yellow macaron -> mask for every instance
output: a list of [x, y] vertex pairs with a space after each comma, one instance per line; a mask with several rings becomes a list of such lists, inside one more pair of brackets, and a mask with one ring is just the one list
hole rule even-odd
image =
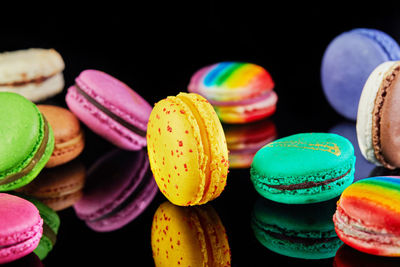
[[231, 253], [225, 229], [216, 211], [209, 205], [194, 207], [181, 207], [173, 205], [169, 202], [165, 202], [159, 206], [153, 218], [151, 234], [151, 244], [155, 266], [189, 266], [193, 267], [200, 266], [231, 266]]
[[228, 151], [224, 133], [220, 122], [211, 104], [204, 98], [196, 94], [179, 93], [176, 97], [171, 96], [158, 102], [153, 109], [149, 121], [147, 131], [147, 141], [150, 166], [160, 191], [174, 204], [184, 206], [203, 204], [218, 197], [225, 187], [228, 170]]

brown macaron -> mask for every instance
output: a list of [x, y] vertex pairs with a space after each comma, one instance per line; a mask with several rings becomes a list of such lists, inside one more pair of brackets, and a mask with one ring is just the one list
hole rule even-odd
[[357, 136], [360, 149], [364, 157], [369, 161], [377, 165], [381, 165], [389, 169], [400, 168], [400, 116], [398, 116], [400, 109], [400, 61], [388, 61], [378, 65], [370, 75], [364, 86], [359, 102], [357, 120]]
[[45, 169], [29, 184], [16, 190], [17, 191], [36, 198], [54, 210], [57, 211], [65, 209], [71, 206], [81, 198], [83, 194], [83, 189], [86, 178], [86, 169], [82, 162], [77, 159], [63, 165], [49, 169]]
[[83, 131], [77, 118], [74, 114], [67, 109], [58, 106], [48, 105], [38, 105], [39, 109], [48, 121], [53, 131], [55, 139], [55, 147], [50, 159], [45, 167], [49, 168], [57, 166], [68, 162], [75, 158], [83, 151], [85, 143]]

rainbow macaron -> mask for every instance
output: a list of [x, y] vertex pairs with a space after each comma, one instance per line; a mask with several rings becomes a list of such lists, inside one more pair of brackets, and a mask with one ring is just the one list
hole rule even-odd
[[171, 96], [158, 102], [155, 106], [150, 116], [147, 132], [148, 151], [151, 169], [160, 191], [174, 204], [184, 206], [203, 204], [218, 197], [222, 192], [226, 184], [228, 169], [228, 150], [222, 126], [214, 110], [207, 100], [196, 94], [179, 93], [176, 97]]
[[0, 132], [0, 191], [9, 191], [24, 186], [33, 180], [39, 173], [47, 163], [54, 149], [54, 136], [51, 128], [45, 118], [34, 104], [19, 94], [6, 92], [0, 92], [0, 123], [1, 127]]
[[231, 266], [231, 257], [230, 248], [226, 232], [221, 220], [213, 207], [209, 205], [194, 207], [182, 207], [176, 206], [168, 202], [164, 202], [159, 206], [154, 215], [151, 230], [151, 244], [155, 266], [159, 267], [166, 266]]
[[257, 192], [266, 198], [278, 202], [292, 204], [300, 204], [320, 202], [339, 196], [347, 186], [353, 182], [355, 161], [354, 150], [353, 146], [350, 141], [343, 137], [335, 134], [323, 133], [304, 133], [290, 136], [276, 140], [268, 144], [258, 151], [255, 156], [251, 168], [251, 179]]
[[370, 254], [382, 256], [400, 257], [400, 177], [372, 177], [358, 181], [347, 188], [342, 194], [337, 204], [337, 209], [333, 219], [335, 225], [335, 229], [340, 239], [348, 245], [360, 251]]
[[43, 221], [37, 208], [30, 202], [19, 197], [4, 193], [0, 193], [0, 265], [23, 257], [29, 254], [37, 247], [42, 236], [43, 228]]
[[146, 131], [148, 119], [151, 111], [151, 106], [143, 98], [124, 83], [105, 73], [97, 70], [83, 70], [75, 80], [76, 84], [69, 88], [66, 97], [66, 102], [70, 110], [87, 126], [93, 131], [121, 149], [130, 150], [139, 150], [146, 145]]
[[200, 69], [193, 75], [188, 86], [188, 91], [199, 94], [206, 98], [213, 106], [222, 122], [229, 123], [245, 123], [262, 119], [274, 113], [275, 111], [278, 98], [276, 94], [273, 90], [274, 84], [270, 74], [262, 67], [252, 63], [234, 62], [220, 62]]

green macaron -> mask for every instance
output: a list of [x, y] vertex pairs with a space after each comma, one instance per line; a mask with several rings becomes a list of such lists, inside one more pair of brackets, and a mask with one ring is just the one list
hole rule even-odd
[[253, 210], [251, 224], [255, 236], [260, 243], [267, 248], [279, 254], [295, 258], [310, 259], [322, 259], [334, 257], [336, 252], [343, 243], [337, 236], [332, 219], [332, 217], [335, 212], [337, 199], [333, 199], [325, 202], [308, 204], [291, 205], [274, 202], [260, 197], [256, 202]]
[[45, 165], [49, 159], [53, 151], [54, 145], [54, 138], [52, 129], [38, 109], [33, 103], [18, 94], [6, 92], [0, 92], [0, 188], [0, 192], [16, 189], [27, 184], [35, 178]]
[[251, 167], [251, 179], [256, 190], [259, 194], [268, 199], [278, 202], [290, 204], [298, 204], [313, 203], [328, 200], [340, 195], [346, 187], [350, 185], [354, 179], [354, 170], [355, 163], [354, 148], [350, 141], [343, 137], [335, 134], [325, 133], [302, 133], [282, 138], [268, 144], [258, 151], [253, 159]]
[[11, 193], [15, 195], [25, 199], [29, 201], [36, 206], [43, 221], [43, 233], [39, 243], [35, 250], [33, 252], [42, 260], [46, 258], [48, 254], [53, 248], [56, 242], [58, 232], [60, 225], [60, 219], [57, 213], [52, 209], [37, 199], [33, 197], [20, 193], [16, 192]]

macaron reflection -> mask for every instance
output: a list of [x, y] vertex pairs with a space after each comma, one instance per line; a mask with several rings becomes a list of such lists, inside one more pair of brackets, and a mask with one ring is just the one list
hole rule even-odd
[[3, 267], [43, 267], [44, 265], [36, 254], [32, 252], [32, 253], [29, 254], [17, 260], [10, 262], [6, 264], [0, 265]]
[[339, 249], [336, 254], [333, 265], [335, 267], [354, 267], [358, 266], [369, 267], [380, 267], [385, 266], [389, 267], [400, 266], [400, 259], [396, 258], [383, 257], [367, 254], [354, 249], [346, 245], [342, 245]]
[[202, 206], [190, 207], [184, 207], [176, 206], [167, 201], [161, 204], [154, 215], [151, 231], [151, 242], [155, 266], [189, 266], [193, 267], [200, 266], [231, 266], [231, 258], [230, 249], [225, 229], [218, 215], [212, 206], [208, 204]]
[[70, 207], [82, 197], [82, 189], [83, 189], [86, 177], [86, 169], [82, 162], [77, 159], [66, 164], [52, 168], [43, 170], [34, 181], [27, 185], [16, 190], [16, 191], [36, 198], [54, 210], [57, 211], [63, 210]]
[[363, 157], [358, 144], [356, 129], [356, 124], [349, 122], [343, 122], [336, 125], [329, 130], [330, 133], [335, 133], [347, 138], [353, 145], [356, 158], [355, 167], [354, 182], [361, 179], [365, 178], [370, 177], [370, 172], [374, 169], [375, 165], [369, 162]]
[[305, 259], [322, 259], [334, 257], [337, 250], [343, 243], [337, 236], [335, 232], [332, 217], [335, 211], [337, 198], [327, 201], [318, 203], [299, 205], [289, 205], [270, 201], [266, 199], [259, 197], [256, 202], [253, 211], [251, 225], [253, 229], [255, 236], [262, 245], [271, 250], [279, 254], [291, 257]]
[[258, 122], [240, 125], [223, 125], [229, 153], [230, 168], [250, 168], [253, 158], [257, 151], [267, 144], [276, 139], [277, 135], [276, 126], [272, 120], [263, 120]]
[[117, 149], [106, 154], [94, 163], [88, 171], [88, 177], [83, 196], [74, 206], [75, 211], [78, 217], [86, 222], [87, 226], [93, 230], [99, 232], [106, 232], [119, 229], [128, 224], [142, 213], [152, 201], [157, 193], [158, 189], [150, 169], [147, 154], [145, 150], [141, 150], [133, 152], [124, 151]]

